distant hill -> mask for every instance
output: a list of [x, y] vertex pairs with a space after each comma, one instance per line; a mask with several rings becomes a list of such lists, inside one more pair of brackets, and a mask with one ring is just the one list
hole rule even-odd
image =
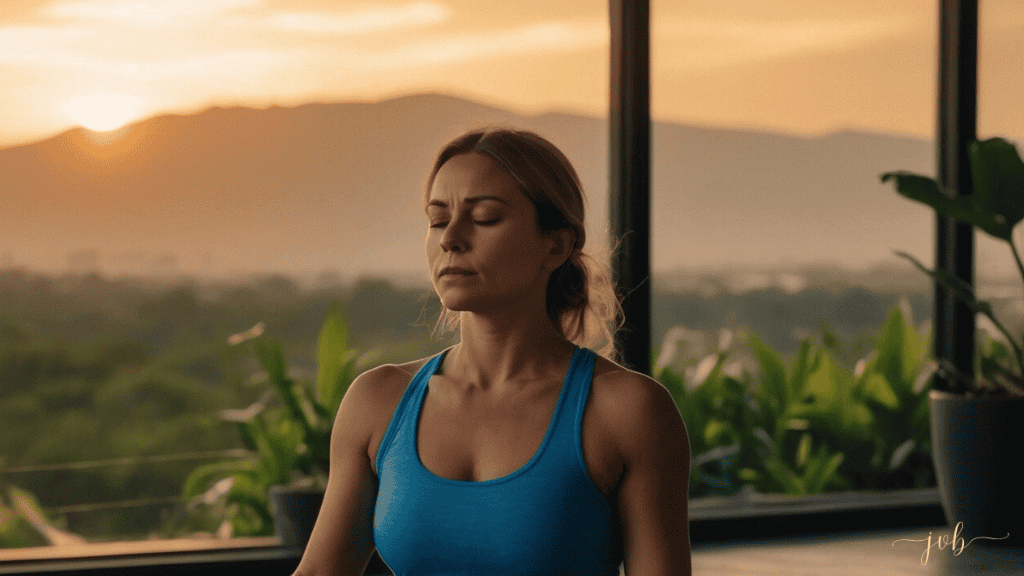
[[[592, 243], [604, 246], [607, 208], [607, 122], [603, 119], [559, 113], [528, 117], [443, 95], [416, 95], [374, 103], [330, 103], [263, 109], [213, 108], [191, 115], [166, 115], [142, 121], [111, 135], [75, 129], [43, 141], [0, 149], [0, 267], [13, 264], [45, 269], [92, 268], [107, 272], [228, 274], [259, 270], [311, 275], [330, 269], [345, 277], [371, 273], [424, 275], [422, 183], [436, 149], [455, 134], [482, 124], [511, 124], [541, 132], [563, 148], [575, 163], [589, 192]], [[653, 133], [653, 259], [656, 270], [835, 262], [856, 267], [893, 259], [894, 248], [929, 255], [932, 236], [933, 216], [880, 184], [877, 175], [892, 168], [932, 172], [933, 153], [927, 140], [847, 131], [814, 138], [656, 123]]]

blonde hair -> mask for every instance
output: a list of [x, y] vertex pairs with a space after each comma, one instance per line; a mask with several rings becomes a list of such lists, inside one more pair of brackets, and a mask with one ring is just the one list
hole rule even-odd
[[[567, 260], [551, 274], [546, 291], [547, 313], [558, 333], [579, 346], [590, 348], [607, 357], [616, 359], [614, 334], [622, 322], [621, 306], [613, 287], [610, 270], [583, 251], [586, 240], [584, 217], [586, 200], [580, 180], [570, 161], [553, 143], [533, 132], [504, 128], [488, 128], [471, 131], [453, 139], [439, 151], [426, 182], [426, 202], [429, 197], [434, 180], [442, 165], [454, 156], [469, 153], [482, 153], [492, 158], [513, 176], [537, 210], [539, 227], [542, 232], [569, 229], [575, 236], [575, 242]], [[444, 309], [438, 321], [438, 330], [442, 332], [458, 327], [458, 312]]]

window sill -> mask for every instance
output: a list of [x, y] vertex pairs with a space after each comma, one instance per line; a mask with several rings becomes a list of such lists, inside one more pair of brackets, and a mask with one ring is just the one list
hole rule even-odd
[[708, 497], [691, 500], [689, 510], [691, 540], [695, 542], [709, 542], [747, 538], [756, 538], [939, 525], [945, 524], [945, 518], [937, 488], [883, 492], [854, 492], [800, 496], [792, 496], [777, 494], [757, 494], [728, 497]]
[[157, 574], [164, 573], [250, 573], [258, 567], [258, 574], [268, 569], [278, 573], [289, 573], [296, 566], [301, 555], [300, 550], [281, 546], [277, 537], [237, 539], [186, 539], [99, 543], [71, 546], [58, 546], [0, 550], [0, 575], [13, 574], [54, 574], [69, 575], [137, 573]]
[[[856, 492], [797, 497], [774, 494], [762, 494], [694, 499], [690, 506], [691, 540], [695, 543], [733, 543], [744, 539], [775, 538], [805, 534], [827, 535], [848, 532], [945, 525], [937, 489], [930, 489], [872, 493]], [[281, 546], [277, 537], [230, 540], [204, 539], [157, 540], [90, 544], [81, 546], [51, 547], [0, 550], [0, 574], [54, 574], [60, 576], [198, 574], [291, 574], [302, 555], [299, 549]]]

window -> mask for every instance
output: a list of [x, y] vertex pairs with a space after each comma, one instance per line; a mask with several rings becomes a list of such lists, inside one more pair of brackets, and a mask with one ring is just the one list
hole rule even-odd
[[[812, 2], [766, 3], [737, 0], [711, 3], [652, 2], [652, 112], [658, 121], [653, 136], [652, 263], [654, 274], [654, 345], [663, 347], [654, 371], [671, 370], [695, 451], [694, 497], [779, 492], [794, 494], [862, 490], [917, 489], [933, 486], [926, 418], [911, 418], [914, 407], [927, 403], [925, 340], [931, 309], [930, 281], [892, 251], [907, 251], [926, 263], [933, 259], [934, 216], [879, 181], [880, 173], [901, 169], [933, 174], [937, 55], [935, 2], [859, 5]], [[895, 382], [875, 372], [882, 328], [899, 302], [914, 331], [916, 374]], [[802, 343], [810, 346], [802, 357], [811, 367], [798, 378]], [[743, 337], [749, 328], [756, 336], [752, 343]]]
[[[253, 361], [225, 343], [228, 336], [261, 322], [283, 340], [297, 370], [310, 370], [316, 326], [334, 301], [345, 303], [354, 343], [368, 348], [388, 344], [397, 358], [427, 353], [429, 322], [373, 331], [383, 313], [407, 319], [422, 308], [417, 194], [424, 170], [433, 149], [460, 127], [508, 120], [549, 134], [577, 163], [589, 192], [592, 228], [606, 219], [607, 2], [493, 4], [398, 1], [328, 12], [311, 2], [218, 1], [168, 8], [163, 2], [88, 2], [52, 2], [8, 11], [0, 22], [0, 62], [9, 121], [0, 137], [6, 204], [0, 256], [0, 368], [3, 374], [0, 444], [0, 546], [31, 546], [46, 541], [27, 519], [36, 508], [50, 520], [52, 539], [85, 537], [92, 542], [173, 534], [181, 512], [180, 484], [199, 463], [242, 455], [234, 429], [215, 418], [217, 409], [243, 407], [260, 395], [247, 381]], [[932, 219], [877, 182], [878, 173], [892, 169], [933, 170], [935, 2], [918, 1], [899, 6], [824, 6], [816, 2], [766, 6], [760, 2], [680, 3], [656, 0], [652, 7], [655, 347], [676, 329], [681, 345], [697, 339], [693, 362], [678, 354], [676, 369], [694, 383], [707, 368], [698, 362], [719, 342], [720, 327], [754, 326], [784, 356], [825, 317], [836, 335], [851, 341], [880, 324], [896, 295], [906, 294], [916, 323], [928, 318], [927, 283], [890, 251], [901, 248], [929, 261]], [[1013, 51], [1021, 23], [1005, 1], [983, 17], [981, 132], [1024, 135], [1012, 113]], [[396, 213], [388, 243], [380, 242], [379, 203]], [[368, 165], [366, 158], [392, 158], [387, 166]], [[55, 87], [82, 86], [82, 93], [56, 92]], [[979, 241], [979, 266], [988, 259]], [[392, 279], [367, 278], [382, 270]]]
[[189, 524], [181, 487], [193, 469], [216, 461], [239, 462], [248, 458], [234, 425], [219, 418], [221, 410], [244, 408], [259, 399], [263, 389], [249, 380], [258, 367], [249, 351], [228, 344], [228, 338], [263, 323], [267, 336], [279, 338], [299, 378], [313, 372], [316, 331], [334, 302], [345, 310], [353, 346], [366, 350], [382, 347], [384, 359], [406, 359], [436, 351], [423, 257], [421, 186], [435, 148], [456, 132], [479, 123], [512, 122], [554, 134], [585, 173], [594, 204], [601, 211], [606, 161], [604, 119], [607, 103], [607, 6], [606, 2], [480, 4], [476, 2], [401, 0], [331, 5], [308, 1], [221, 0], [179, 3], [111, 0], [80, 2], [52, 0], [11, 8], [0, 19], [0, 76], [4, 81], [0, 163], [3, 171], [0, 269], [0, 547], [23, 547], [55, 542], [100, 542], [233, 532], [215, 521]]
[[[1020, 29], [1021, 19], [1012, 2], [985, 2], [979, 8], [978, 54], [978, 121], [977, 130], [979, 139], [1002, 137], [1015, 142], [1019, 150], [1024, 149], [1024, 124], [1020, 118], [1019, 107], [1024, 85], [1012, 66], [1024, 53], [1024, 49], [1016, 31]], [[1020, 334], [1024, 328], [1020, 280], [1009, 249], [1004, 242], [994, 240], [983, 232], [975, 232], [975, 270], [981, 297], [992, 300], [998, 317], [1003, 319], [1011, 333]], [[985, 318], [978, 317], [979, 331], [992, 335], [997, 332]], [[1015, 239], [1018, 247], [1022, 246], [1019, 229]]]

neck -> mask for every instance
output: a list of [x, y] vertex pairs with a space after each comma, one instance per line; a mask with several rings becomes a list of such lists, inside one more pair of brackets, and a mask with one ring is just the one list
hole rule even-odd
[[553, 373], [562, 373], [576, 345], [559, 335], [544, 310], [533, 314], [522, 314], [505, 318], [462, 312], [460, 319], [460, 342], [446, 360], [445, 374], [462, 381], [468, 385], [483, 388], [499, 387], [538, 380]]

